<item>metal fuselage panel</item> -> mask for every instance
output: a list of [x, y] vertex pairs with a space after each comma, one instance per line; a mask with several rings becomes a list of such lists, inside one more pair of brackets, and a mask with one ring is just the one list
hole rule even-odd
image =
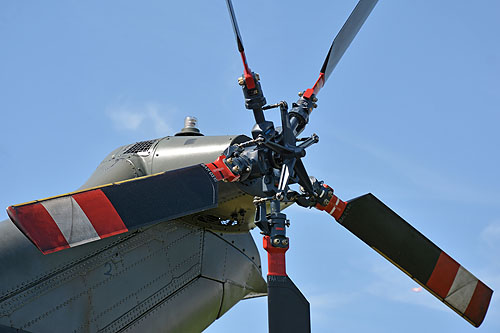
[[203, 163], [207, 164], [213, 162], [229, 145], [250, 139], [241, 135], [234, 135], [232, 136], [173, 136], [140, 142], [122, 146], [112, 151], [100, 164], [91, 176], [79, 189], [83, 189], [105, 184], [157, 173], [172, 170], [197, 164]]
[[261, 275], [259, 255], [250, 234], [217, 234], [178, 220], [156, 225], [138, 232], [124, 234], [48, 255], [41, 254], [15, 227], [10, 221], [0, 222], [0, 268], [0, 325], [36, 332], [192, 332], [201, 331], [241, 299], [250, 294], [266, 293], [266, 285]]

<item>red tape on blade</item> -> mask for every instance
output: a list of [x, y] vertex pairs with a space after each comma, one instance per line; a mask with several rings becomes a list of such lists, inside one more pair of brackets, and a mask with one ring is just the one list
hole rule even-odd
[[24, 234], [45, 254], [54, 252], [65, 249], [70, 247], [66, 239], [53, 219], [42, 204], [38, 203], [17, 207], [10, 206], [7, 210], [9, 217]]
[[129, 231], [111, 203], [101, 189], [95, 190], [84, 192], [73, 195], [73, 197], [82, 209], [99, 236], [99, 237], [104, 238]]
[[442, 298], [446, 297], [452, 285], [456, 275], [460, 266], [458, 263], [443, 251], [440, 255], [432, 273], [429, 279], [426, 284], [429, 288]]
[[482, 322], [483, 321], [490, 303], [493, 291], [483, 283], [479, 280], [476, 288], [468, 306], [464, 314], [468, 318], [474, 323], [474, 326], [479, 327]]
[[440, 256], [430, 277], [426, 284], [427, 287], [440, 297], [450, 306], [460, 313], [476, 327], [481, 324], [486, 314], [492, 295], [493, 291], [464, 268], [448, 255], [444, 252], [441, 252]]

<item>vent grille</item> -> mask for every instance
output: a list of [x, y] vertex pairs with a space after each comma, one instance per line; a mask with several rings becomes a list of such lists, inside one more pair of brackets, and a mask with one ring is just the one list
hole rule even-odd
[[230, 226], [234, 226], [238, 224], [238, 221], [234, 219], [225, 219], [212, 215], [201, 215], [197, 217], [198, 221], [203, 222], [201, 223], [206, 223], [216, 226], [214, 225]]
[[130, 154], [142, 152], [147, 152], [157, 140], [150, 140], [146, 141], [138, 142], [133, 145], [127, 149], [124, 153], [125, 154]]
[[198, 216], [198, 220], [201, 222], [213, 224], [220, 224], [218, 223], [222, 220], [218, 217], [213, 215], [200, 215], [202, 216]]

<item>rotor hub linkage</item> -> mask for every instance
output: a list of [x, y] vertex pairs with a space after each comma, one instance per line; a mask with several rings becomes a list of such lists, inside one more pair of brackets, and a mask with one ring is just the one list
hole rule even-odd
[[[270, 236], [263, 236], [263, 248], [267, 251], [268, 255], [268, 275], [279, 276], [287, 276], [286, 272], [285, 253], [288, 250], [289, 246], [283, 247], [278, 247], [274, 246]], [[288, 245], [288, 238], [287, 243]]]
[[316, 103], [318, 100], [316, 96], [312, 94], [311, 98], [304, 98], [302, 91], [299, 95], [299, 100], [295, 103], [292, 104], [292, 108], [289, 113], [290, 115], [290, 121], [291, 127], [293, 131], [296, 136], [300, 134], [305, 128], [309, 120], [309, 116], [313, 109], [317, 107]]
[[271, 212], [268, 216], [266, 213], [266, 200], [260, 200], [256, 199], [257, 205], [255, 223], [261, 230], [264, 235], [263, 242], [264, 249], [268, 252], [268, 275], [275, 275], [286, 276], [285, 259], [285, 253], [289, 247], [289, 239], [286, 235], [286, 228], [288, 225], [286, 215], [280, 212], [280, 201], [271, 198], [270, 203]]
[[252, 72], [251, 74], [253, 78], [254, 86], [250, 87], [245, 79], [245, 75], [238, 79], [238, 83], [242, 86], [243, 93], [245, 98], [245, 108], [253, 110], [258, 109], [262, 109], [263, 106], [266, 105], [266, 100], [263, 93], [260, 82], [260, 78], [258, 74]]

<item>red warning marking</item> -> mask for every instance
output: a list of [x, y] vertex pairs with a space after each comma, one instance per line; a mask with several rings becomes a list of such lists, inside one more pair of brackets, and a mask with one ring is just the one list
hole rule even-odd
[[214, 162], [207, 165], [206, 165], [215, 176], [218, 180], [226, 180], [230, 182], [237, 180], [240, 176], [232, 173], [228, 166], [224, 163], [224, 159], [227, 157], [223, 155], [220, 155]]
[[74, 194], [73, 197], [79, 205], [100, 237], [104, 238], [123, 233], [128, 231], [128, 229], [105, 194], [100, 189]]
[[288, 246], [285, 248], [276, 247], [272, 246], [270, 236], [263, 236], [263, 244], [264, 248], [268, 253], [268, 275], [283, 276], [287, 276], [286, 272], [285, 253], [288, 249]]
[[453, 259], [443, 251], [442, 251], [440, 255], [432, 273], [429, 279], [426, 284], [427, 286], [443, 299], [446, 297], [451, 287], [459, 269], [460, 265]]
[[314, 88], [307, 89], [303, 95], [304, 98], [309, 99], [313, 94], [317, 95], [319, 91], [324, 85], [325, 80], [324, 77], [325, 74], [324, 73], [320, 73], [319, 77], [315, 83], [313, 87]]
[[7, 211], [10, 218], [23, 233], [45, 254], [54, 252], [65, 249], [70, 247], [68, 243], [57, 225], [45, 208], [41, 203], [36, 203], [18, 207], [8, 207]]
[[[326, 212], [331, 215], [337, 220], [341, 217], [346, 207], [347, 203], [341, 200], [336, 196], [332, 194], [332, 197], [326, 206], [324, 206], [318, 203], [315, 207], [319, 210], [325, 211]], [[332, 190], [333, 191], [328, 185], [324, 184], [323, 187], [324, 187], [328, 190]]]
[[486, 314], [492, 295], [493, 291], [483, 283], [480, 281], [478, 281], [476, 288], [464, 314], [468, 318], [478, 327], [482, 322]]

